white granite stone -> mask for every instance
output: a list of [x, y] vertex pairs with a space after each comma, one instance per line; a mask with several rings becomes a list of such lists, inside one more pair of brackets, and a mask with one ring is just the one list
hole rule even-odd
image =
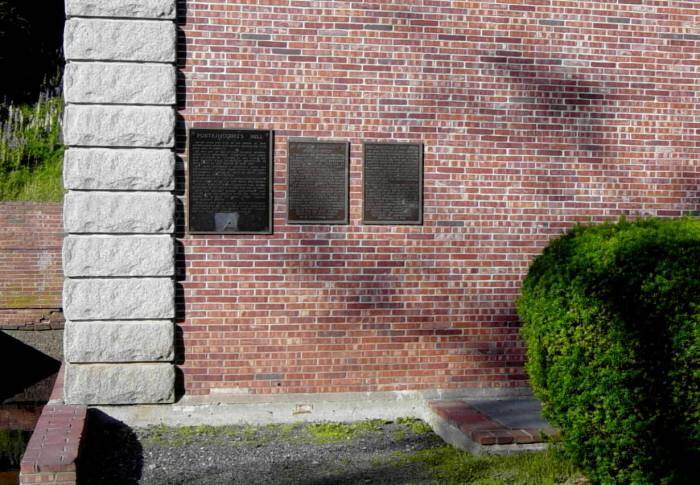
[[71, 18], [65, 22], [64, 39], [64, 51], [65, 59], [69, 61], [85, 60], [96, 61], [132, 61], [174, 63], [176, 59], [176, 27], [174, 22], [153, 20], [121, 20], [105, 19]]
[[74, 105], [68, 104], [65, 110], [63, 132], [65, 145], [72, 146], [117, 147], [139, 147], [170, 148], [174, 146], [175, 136], [175, 113], [172, 107], [139, 106], [91, 105]]
[[69, 364], [65, 366], [64, 398], [67, 404], [83, 404], [87, 405], [106, 404], [119, 404], [172, 403], [174, 399], [174, 392], [175, 370], [173, 365], [165, 363], [156, 363], [140, 364], [132, 363], [130, 364]]
[[76, 322], [68, 321], [65, 326], [64, 333], [64, 350], [65, 360], [72, 363], [146, 362], [172, 361], [174, 357], [174, 324], [170, 321], [92, 321]]
[[127, 320], [172, 319], [175, 315], [174, 282], [171, 278], [125, 278], [107, 279], [85, 278], [75, 279], [69, 278], [64, 280], [63, 299], [63, 308], [66, 319], [74, 321], [87, 320]]
[[175, 0], [66, 0], [66, 16], [73, 16], [96, 17], [126, 17], [141, 18], [164, 19], [175, 19], [176, 15], [176, 5]]
[[75, 147], [67, 150], [64, 156], [63, 177], [64, 187], [68, 189], [81, 190], [157, 190], [169, 191], [174, 189], [175, 185], [174, 171], [175, 167], [175, 155], [170, 149], [127, 149], [81, 148]]
[[75, 234], [94, 233], [119, 234], [140, 233], [145, 234], [172, 233], [175, 226], [174, 218], [175, 204], [175, 199], [172, 194], [163, 192], [81, 192], [71, 191], [64, 196], [64, 227], [66, 232]]
[[176, 101], [176, 75], [174, 65], [165, 64], [82, 62], [72, 62], [66, 65], [64, 76], [64, 98], [67, 103], [93, 103], [116, 104], [161, 105], [174, 105]]
[[141, 277], [174, 276], [175, 271], [174, 252], [174, 239], [168, 235], [148, 236], [108, 236], [94, 235], [78, 236], [72, 235], [64, 238], [63, 249], [63, 272], [66, 277], [111, 277], [132, 276]]

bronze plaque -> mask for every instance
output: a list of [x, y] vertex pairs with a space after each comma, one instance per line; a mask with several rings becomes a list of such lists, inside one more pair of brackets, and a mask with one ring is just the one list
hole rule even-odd
[[349, 142], [290, 140], [288, 144], [288, 222], [294, 224], [348, 224], [348, 198]]
[[273, 132], [266, 130], [228, 129], [190, 129], [189, 136], [188, 222], [189, 232], [195, 234], [270, 234], [272, 230], [272, 196]]
[[367, 224], [422, 224], [423, 214], [423, 143], [364, 143], [364, 164], [363, 175], [364, 181], [363, 222]]

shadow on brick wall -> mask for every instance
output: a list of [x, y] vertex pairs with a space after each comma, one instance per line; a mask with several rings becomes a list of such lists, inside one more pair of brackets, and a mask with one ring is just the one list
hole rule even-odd
[[60, 366], [60, 361], [47, 355], [4, 332], [0, 332], [0, 368], [3, 376], [0, 388], [0, 403], [39, 402], [44, 402], [48, 401], [55, 378]]

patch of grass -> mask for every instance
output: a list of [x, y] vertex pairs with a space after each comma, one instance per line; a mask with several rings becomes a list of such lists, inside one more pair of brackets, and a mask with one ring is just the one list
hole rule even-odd
[[0, 183], [0, 200], [47, 202], [58, 202], [62, 200], [65, 192], [62, 183], [63, 147], [57, 149], [56, 156], [33, 169], [24, 167], [4, 175], [4, 179]]
[[63, 198], [62, 177], [62, 164], [64, 148], [61, 139], [61, 120], [63, 109], [63, 100], [59, 97], [49, 97], [44, 93], [35, 105], [23, 105], [17, 106], [0, 104], [0, 201], [59, 201]]
[[314, 423], [307, 426], [305, 430], [312, 438], [315, 443], [324, 443], [339, 442], [353, 439], [361, 435], [380, 430], [381, 426], [387, 423], [383, 420], [367, 420], [354, 423], [340, 423], [332, 422]]
[[508, 455], [486, 455], [478, 456], [447, 446], [408, 453], [400, 452], [395, 455], [398, 463], [416, 463], [428, 469], [440, 484], [505, 485], [543, 485], [587, 483], [581, 473], [555, 450], [551, 449], [541, 452], [533, 452]]

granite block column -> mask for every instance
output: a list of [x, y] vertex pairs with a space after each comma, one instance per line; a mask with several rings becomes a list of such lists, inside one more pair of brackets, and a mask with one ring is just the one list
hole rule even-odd
[[64, 140], [67, 147], [64, 163], [64, 185], [67, 190], [64, 205], [64, 311], [66, 319], [65, 342], [65, 399], [67, 403], [106, 404], [170, 403], [174, 401], [174, 325], [175, 307], [174, 284], [174, 164], [176, 81], [175, 0], [67, 0], [64, 48], [67, 62], [64, 81], [65, 108]]

